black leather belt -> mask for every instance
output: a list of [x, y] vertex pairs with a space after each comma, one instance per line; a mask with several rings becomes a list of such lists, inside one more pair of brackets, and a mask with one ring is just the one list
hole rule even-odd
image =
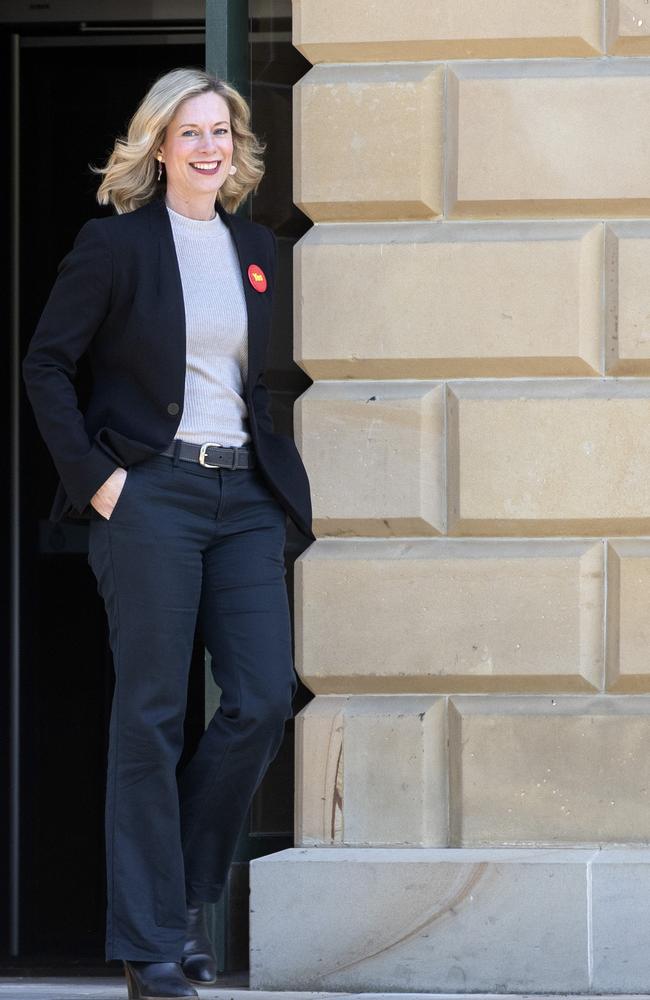
[[207, 443], [201, 445], [190, 442], [174, 439], [168, 448], [158, 454], [174, 457], [176, 453], [181, 460], [198, 462], [202, 466], [209, 468], [223, 467], [232, 469], [245, 468], [250, 468], [256, 465], [256, 460], [253, 451], [245, 447], [221, 446], [217, 444]]

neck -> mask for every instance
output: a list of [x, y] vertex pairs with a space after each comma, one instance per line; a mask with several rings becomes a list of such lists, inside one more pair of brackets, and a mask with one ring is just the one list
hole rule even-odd
[[165, 194], [165, 202], [171, 209], [179, 214], [198, 221], [209, 221], [215, 218], [218, 213], [215, 206], [216, 198], [216, 193], [211, 193], [199, 198], [195, 197], [189, 198], [179, 195], [173, 191], [167, 190]]

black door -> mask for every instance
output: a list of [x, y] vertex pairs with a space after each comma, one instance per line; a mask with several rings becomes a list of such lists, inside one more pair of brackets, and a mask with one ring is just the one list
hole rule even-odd
[[[104, 974], [105, 872], [103, 821], [108, 723], [113, 687], [113, 670], [104, 612], [87, 559], [86, 526], [50, 524], [47, 517], [58, 477], [37, 429], [20, 380], [20, 363], [56, 274], [56, 268], [86, 218], [111, 213], [94, 200], [99, 181], [87, 164], [103, 164], [116, 136], [124, 133], [133, 108], [156, 76], [179, 65], [206, 65], [204, 23], [199, 2], [178, 2], [179, 17], [166, 23], [138, 19], [139, 3], [79, 5], [103, 16], [102, 21], [55, 21], [22, 3], [6, 4], [0, 25], [0, 56], [4, 121], [15, 125], [12, 140], [0, 163], [3, 196], [0, 213], [4, 244], [15, 251], [11, 269], [2, 269], [2, 310], [7, 335], [2, 341], [8, 435], [2, 458], [11, 530], [5, 552], [11, 598], [8, 605], [2, 707], [4, 741], [1, 880], [8, 888], [0, 918], [1, 958], [4, 969], [96, 967]], [[291, 406], [310, 381], [292, 360], [291, 291], [291, 247], [310, 224], [291, 202], [291, 86], [309, 67], [290, 43], [290, 20], [284, 15], [259, 20], [250, 9], [245, 41], [254, 125], [269, 140], [268, 173], [257, 195], [242, 210], [274, 227], [281, 241], [282, 307], [269, 372], [276, 426], [291, 434]], [[222, 970], [237, 971], [247, 966], [247, 861], [252, 857], [293, 845], [293, 726], [289, 722], [285, 742], [256, 795], [222, 904], [214, 908], [212, 928]], [[218, 692], [206, 685], [205, 653], [197, 641], [191, 674], [184, 765], [218, 700]], [[290, 527], [287, 550], [288, 585], [292, 594], [292, 565], [303, 544]], [[76, 385], [82, 405], [89, 388], [88, 372], [82, 360]], [[312, 695], [301, 685], [294, 705], [297, 712]], [[128, 8], [129, 22], [116, 19]]]
[[[20, 564], [12, 582], [18, 641], [14, 653], [19, 671], [12, 701], [13, 781], [9, 811], [13, 841], [9, 861], [10, 909], [4, 912], [7, 957], [20, 966], [102, 962], [105, 907], [103, 817], [107, 728], [114, 681], [104, 613], [87, 560], [86, 526], [54, 526], [46, 520], [56, 484], [56, 473], [36, 426], [18, 376], [16, 353], [22, 358], [56, 273], [56, 268], [86, 218], [111, 213], [94, 200], [98, 181], [87, 165], [103, 163], [115, 136], [122, 133], [138, 99], [156, 75], [179, 64], [202, 65], [205, 54], [201, 21], [168, 32], [90, 29], [82, 24], [32, 24], [2, 33], [5, 67], [12, 67], [17, 134], [13, 150], [17, 170], [2, 187], [13, 199], [18, 227], [17, 342], [5, 371], [17, 387], [19, 407], [12, 428], [19, 454], [18, 503], [12, 519]], [[88, 390], [88, 373], [82, 362], [77, 383], [81, 403]], [[202, 689], [202, 671], [193, 669], [193, 685]]]

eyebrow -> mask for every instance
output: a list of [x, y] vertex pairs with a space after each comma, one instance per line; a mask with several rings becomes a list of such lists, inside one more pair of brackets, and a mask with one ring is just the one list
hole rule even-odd
[[[190, 127], [200, 127], [195, 123], [186, 123], [178, 126], [179, 128]], [[214, 125], [224, 124], [228, 125], [231, 124], [227, 121], [222, 121], [214, 123]]]

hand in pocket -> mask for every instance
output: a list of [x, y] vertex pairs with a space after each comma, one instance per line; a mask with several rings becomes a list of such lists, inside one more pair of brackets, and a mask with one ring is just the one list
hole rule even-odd
[[90, 503], [99, 514], [108, 521], [124, 487], [128, 473], [125, 468], [117, 467], [91, 499]]

